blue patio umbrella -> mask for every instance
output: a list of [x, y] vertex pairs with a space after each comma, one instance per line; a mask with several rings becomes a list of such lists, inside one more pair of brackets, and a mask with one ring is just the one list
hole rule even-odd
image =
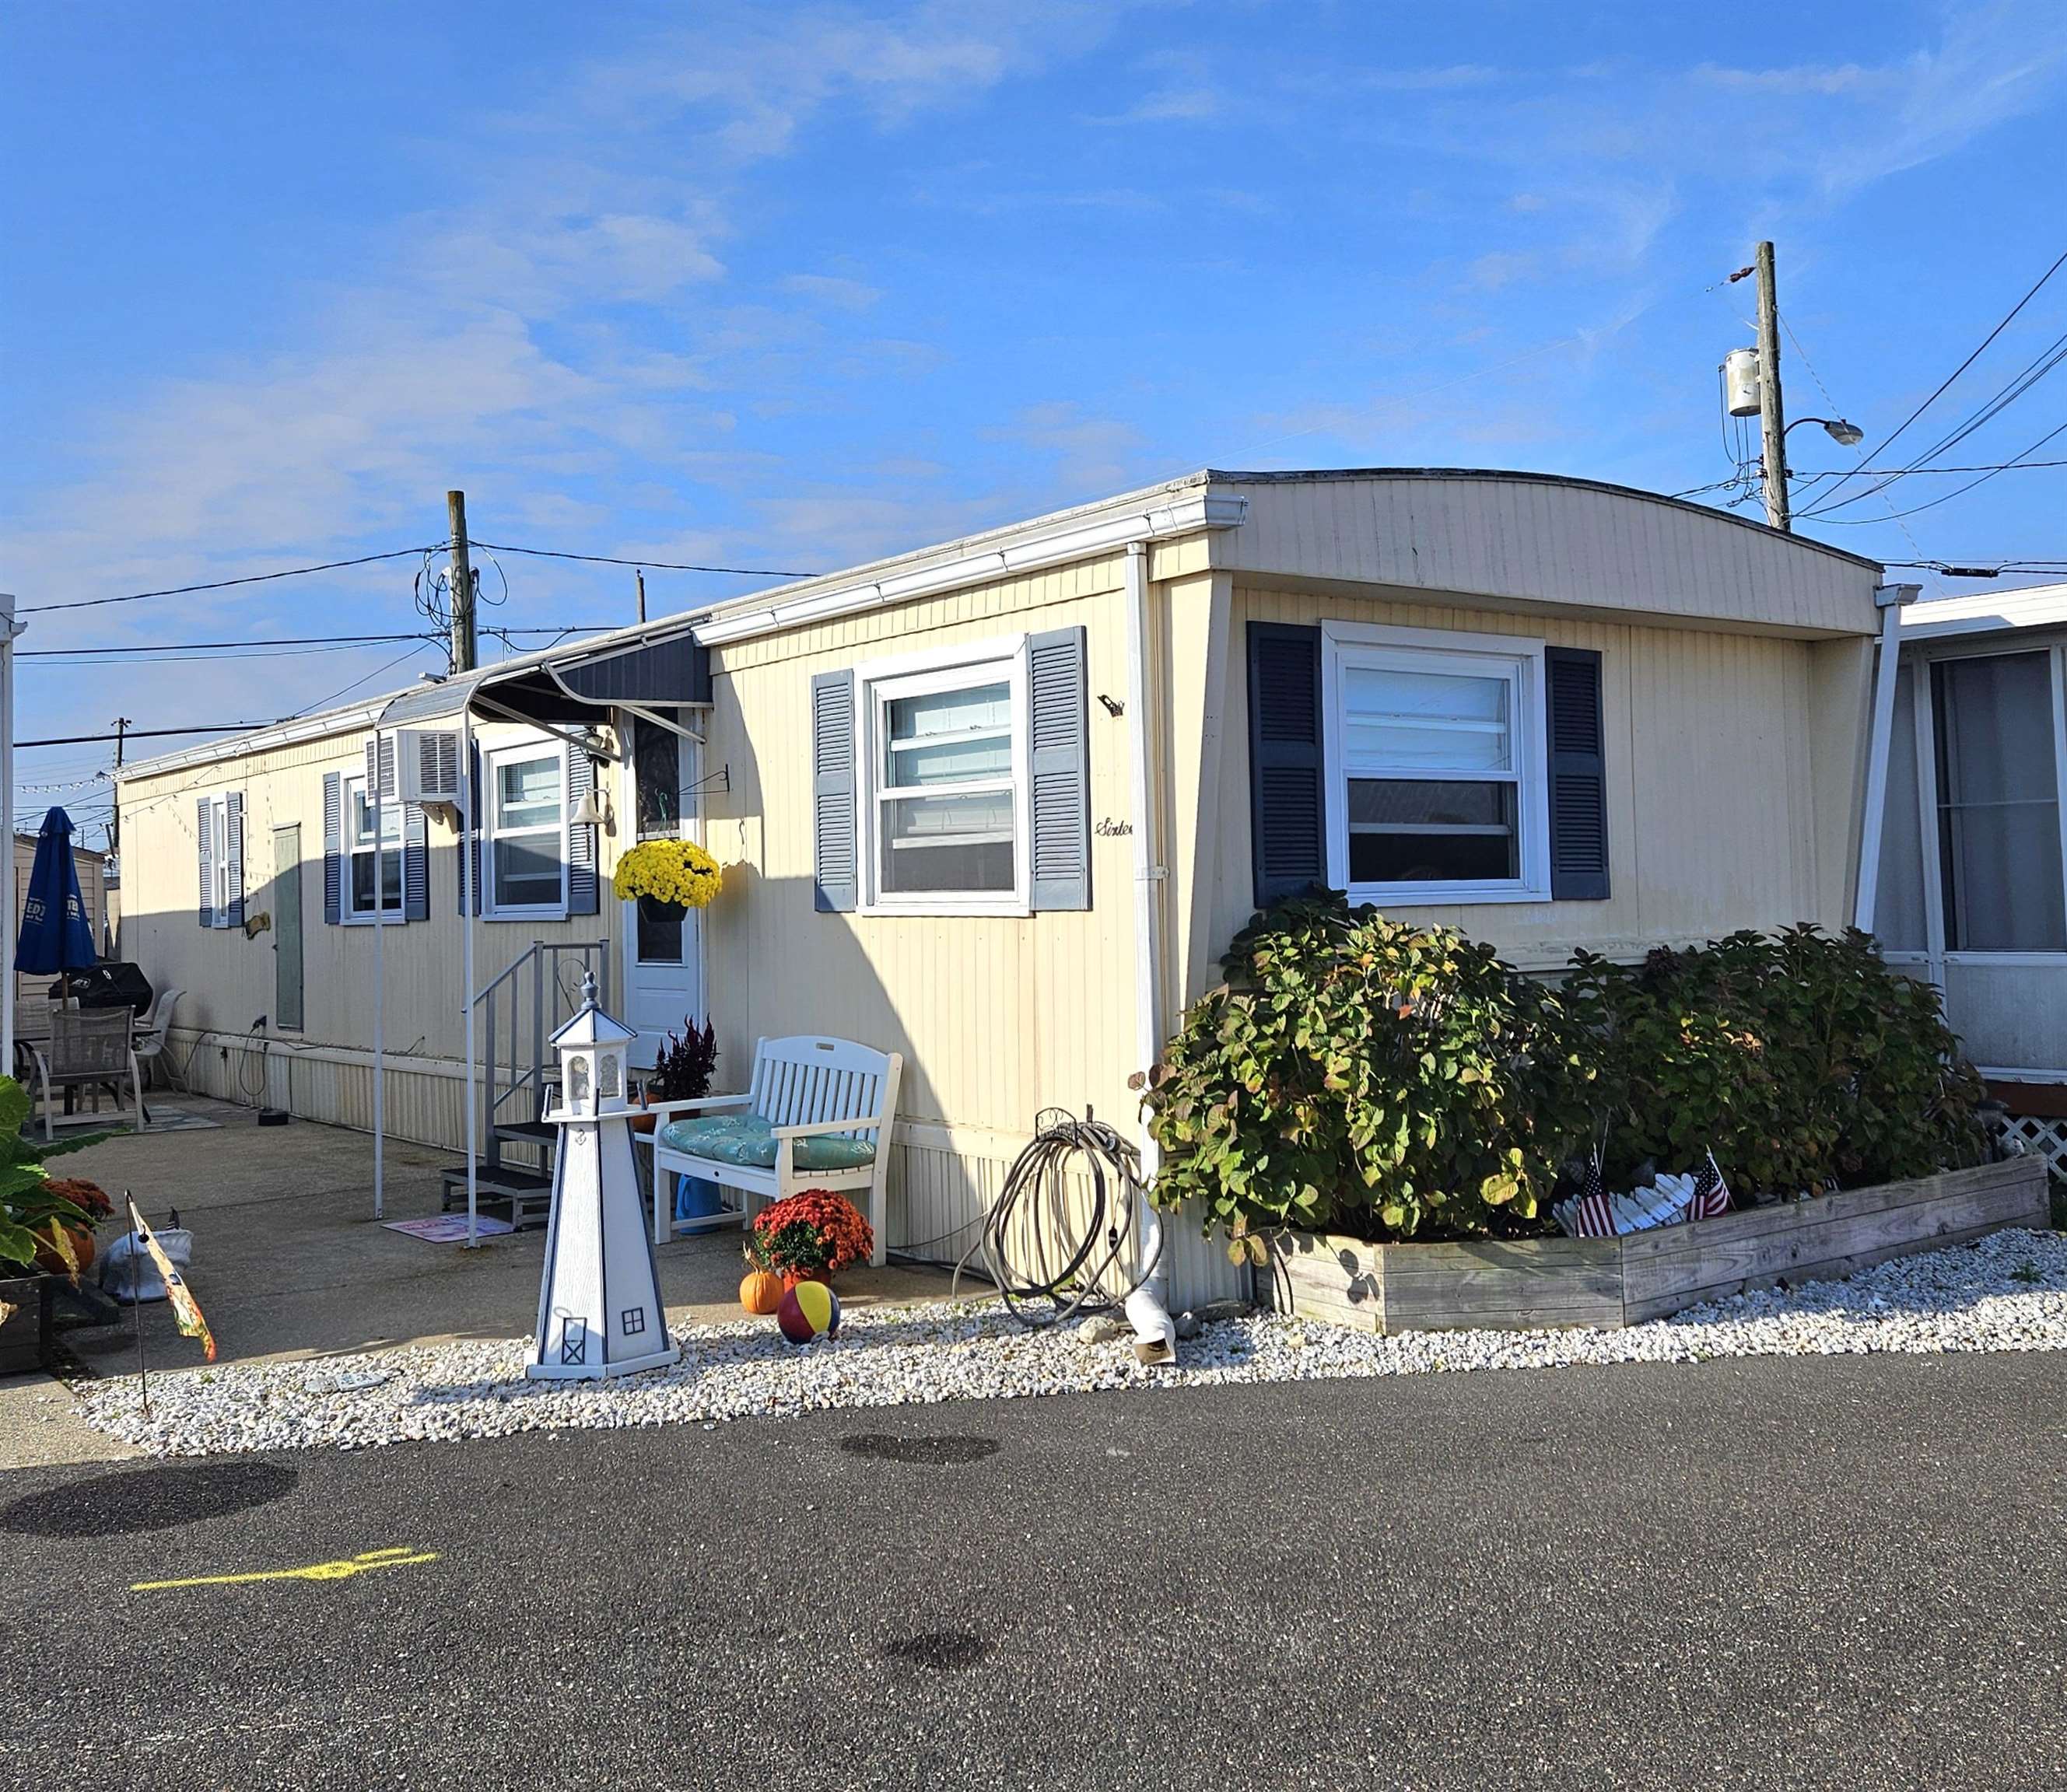
[[39, 831], [35, 856], [23, 905], [14, 961], [15, 970], [33, 975], [62, 974], [91, 967], [98, 962], [94, 935], [86, 914], [71, 847], [72, 823], [62, 806], [49, 809]]

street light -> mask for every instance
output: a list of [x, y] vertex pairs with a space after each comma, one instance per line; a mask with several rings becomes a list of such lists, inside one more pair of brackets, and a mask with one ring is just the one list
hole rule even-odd
[[1832, 420], [1817, 417], [1803, 417], [1789, 424], [1782, 436], [1805, 424], [1813, 423], [1821, 425], [1833, 441], [1844, 447], [1856, 447], [1863, 439], [1863, 431], [1855, 424], [1845, 420]]

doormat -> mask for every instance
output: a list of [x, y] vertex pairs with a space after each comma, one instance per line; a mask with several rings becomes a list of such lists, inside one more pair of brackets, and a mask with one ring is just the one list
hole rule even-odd
[[[445, 1243], [464, 1243], [467, 1236], [467, 1217], [463, 1214], [448, 1214], [420, 1218], [384, 1222], [384, 1227], [426, 1242]], [[477, 1236], [484, 1237], [511, 1233], [514, 1229], [509, 1222], [483, 1215], [476, 1218]]]

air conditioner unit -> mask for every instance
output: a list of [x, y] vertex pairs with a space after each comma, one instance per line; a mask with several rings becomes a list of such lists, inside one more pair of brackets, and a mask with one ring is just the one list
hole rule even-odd
[[462, 801], [460, 738], [457, 731], [403, 729], [395, 734], [395, 756], [400, 774], [400, 795], [403, 802], [459, 806]]
[[459, 805], [461, 801], [459, 736], [453, 731], [402, 729], [368, 739], [366, 744], [366, 776], [369, 797], [376, 793], [383, 804]]

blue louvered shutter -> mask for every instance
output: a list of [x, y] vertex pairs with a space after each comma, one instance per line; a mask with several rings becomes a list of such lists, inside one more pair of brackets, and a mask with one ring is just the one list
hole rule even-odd
[[[595, 915], [599, 911], [596, 829], [594, 826], [571, 825], [568, 829], [568, 906], [570, 915]], [[566, 801], [570, 817], [583, 797], [592, 794], [595, 788], [595, 764], [587, 752], [575, 749], [568, 754]]]
[[197, 800], [197, 833], [199, 880], [198, 922], [201, 927], [214, 927], [213, 835], [210, 798], [204, 797]]
[[339, 925], [342, 920], [343, 893], [341, 773], [326, 773], [323, 779], [323, 919], [327, 925]]
[[1250, 622], [1247, 637], [1252, 848], [1254, 899], [1260, 907], [1326, 883], [1321, 633], [1319, 628]]
[[856, 789], [854, 745], [855, 679], [851, 670], [813, 675], [811, 685], [812, 761], [814, 802], [814, 907], [822, 912], [847, 912], [856, 908], [858, 892]]
[[404, 922], [426, 921], [429, 918], [428, 833], [427, 817], [421, 805], [408, 804], [403, 809], [403, 918]]
[[1610, 895], [1602, 706], [1602, 656], [1599, 651], [1552, 647], [1545, 648], [1549, 774], [1549, 848], [1552, 898], [1557, 900], [1606, 900]]
[[1034, 634], [1028, 643], [1032, 820], [1030, 905], [1034, 910], [1080, 910], [1090, 908], [1090, 833], [1086, 673], [1086, 630], [1080, 626]]
[[226, 926], [242, 926], [246, 920], [246, 910], [243, 870], [244, 818], [244, 794], [240, 792], [229, 793], [225, 800], [225, 880], [229, 897]]

